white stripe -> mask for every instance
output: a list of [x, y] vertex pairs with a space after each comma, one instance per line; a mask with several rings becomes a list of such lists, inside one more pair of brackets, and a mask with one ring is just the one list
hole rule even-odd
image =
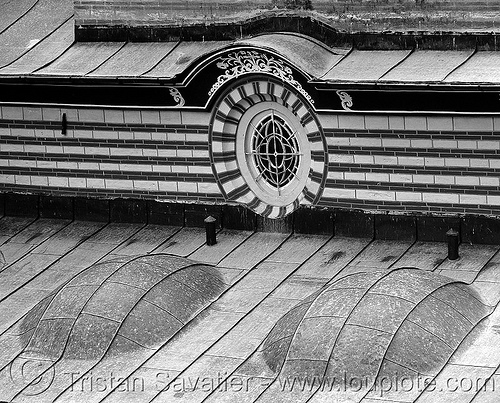
[[446, 205], [450, 203], [467, 205], [474, 204], [482, 204], [496, 206], [500, 206], [500, 196], [496, 196], [472, 194], [438, 193], [428, 192], [403, 192], [381, 191], [361, 189], [353, 189], [329, 188], [324, 189], [323, 198], [342, 198], [354, 200], [379, 200], [409, 202], [414, 202], [437, 203]]
[[422, 148], [439, 151], [448, 149], [471, 150], [496, 150], [500, 149], [500, 140], [467, 140], [441, 139], [433, 139], [429, 134], [429, 138], [423, 139], [398, 138], [365, 137], [359, 136], [355, 137], [331, 136], [326, 137], [327, 144], [334, 146], [355, 146], [396, 148], [400, 149], [409, 148]]
[[81, 178], [71, 178], [59, 176], [55, 177], [51, 176], [10, 175], [9, 175], [0, 175], [0, 183], [5, 184], [17, 184], [56, 187], [77, 187], [83, 189], [87, 188], [98, 189], [127, 190], [134, 190], [167, 191], [175, 191], [179, 188], [180, 191], [188, 191], [194, 194], [198, 194], [198, 186], [201, 185], [201, 189], [203, 189], [203, 193], [219, 193], [217, 185], [212, 183], [202, 184], [193, 182], [143, 181], [139, 180], [113, 179]]
[[481, 186], [485, 187], [490, 186], [500, 186], [500, 178], [496, 177], [483, 177], [467, 175], [468, 176], [438, 175], [419, 174], [421, 175], [406, 174], [378, 173], [350, 172], [335, 172], [328, 172], [327, 178], [335, 180], [358, 181], [368, 183], [376, 183], [381, 182], [405, 184], [413, 183], [416, 184], [444, 184], [470, 186]]
[[[157, 165], [147, 164], [134, 164], [112, 163], [83, 162], [61, 161], [53, 161], [15, 160], [0, 159], [0, 166], [23, 167], [47, 169], [67, 169], [75, 171], [84, 170], [96, 170], [106, 172], [120, 172], [124, 171], [139, 172], [185, 172], [203, 174], [212, 174], [212, 170], [211, 166], [199, 165], [169, 165], [161, 164]], [[237, 166], [235, 162], [231, 162], [225, 165], [235, 169]]]
[[382, 164], [386, 165], [397, 166], [444, 167], [442, 166], [453, 167], [471, 167], [500, 168], [500, 159], [486, 159], [464, 158], [446, 158], [414, 157], [399, 156], [395, 157], [389, 157], [375, 154], [367, 155], [341, 154], [330, 153], [328, 156], [329, 162], [333, 163], [373, 165], [378, 165]]

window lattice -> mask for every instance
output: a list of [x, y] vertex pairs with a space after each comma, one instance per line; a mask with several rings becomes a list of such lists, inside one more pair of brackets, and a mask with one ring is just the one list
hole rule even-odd
[[300, 152], [296, 134], [290, 127], [285, 120], [272, 112], [263, 118], [257, 125], [253, 125], [253, 130], [250, 144], [252, 149], [246, 154], [252, 156], [258, 175], [255, 179], [257, 181], [262, 179], [279, 191], [291, 182], [296, 175], [299, 167], [301, 153]]

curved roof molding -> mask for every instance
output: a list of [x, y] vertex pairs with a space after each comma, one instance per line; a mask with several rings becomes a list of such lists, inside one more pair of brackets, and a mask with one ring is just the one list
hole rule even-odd
[[281, 32], [283, 33], [266, 34], [262, 34], [251, 38], [239, 40], [234, 43], [244, 45], [245, 44], [274, 52], [293, 63], [293, 65], [306, 72], [313, 77], [320, 77], [333, 67], [336, 64], [350, 51], [351, 47], [329, 47], [320, 41], [305, 35], [295, 33]]
[[[72, 39], [65, 33], [66, 25], [53, 33], [60, 40], [49, 47], [50, 37], [47, 42], [25, 55], [20, 55], [16, 61], [0, 70], [0, 76], [48, 76], [57, 77], [154, 79], [170, 80], [182, 75], [189, 75], [191, 71], [198, 72], [219, 53], [237, 48], [245, 48], [268, 51], [283, 59], [310, 78], [320, 77], [347, 54], [351, 48], [330, 48], [315, 39], [302, 35], [291, 33], [264, 34], [251, 38], [234, 41], [176, 42], [141, 43], [109, 42], [81, 42], [67, 43]], [[49, 54], [53, 60], [46, 60]]]
[[[333, 20], [343, 27], [351, 23], [354, 29], [364, 30], [378, 28], [387, 30], [397, 27], [402, 30], [426, 29], [439, 27], [458, 30], [468, 22], [467, 29], [471, 27], [495, 30], [496, 26], [492, 23], [499, 8], [494, 2], [477, 0], [432, 1], [431, 7], [426, 3], [410, 0], [393, 0], [380, 3], [335, 1], [334, 5], [314, 0], [308, 2], [296, 2], [306, 9], [293, 10], [293, 14], [306, 15], [314, 17], [338, 17]], [[239, 24], [263, 15], [270, 16], [289, 12], [290, 5], [282, 0], [271, 2], [232, 2], [228, 0], [200, 3], [193, 7], [182, 2], [156, 1], [146, 5], [140, 0], [129, 0], [125, 2], [117, 0], [88, 0], [84, 2], [75, 0], [75, 8], [79, 30], [91, 26], [119, 27], [124, 26], [146, 26], [150, 28], [179, 25], [181, 19], [184, 26], [200, 24], [212, 25], [229, 22]], [[345, 15], [340, 15], [339, 11], [344, 11]], [[449, 18], [443, 19], [443, 14]]]
[[[0, 78], [9, 79], [31, 77], [39, 79], [70, 78], [109, 80], [121, 79], [131, 81], [165, 81], [175, 85], [185, 86], [192, 78], [222, 55], [236, 49], [243, 49], [267, 52], [303, 74], [305, 79], [314, 84], [421, 85], [498, 85], [500, 81], [500, 71], [498, 67], [499, 52], [475, 50], [362, 50], [349, 47], [330, 47], [318, 40], [301, 34], [286, 32], [263, 34], [248, 38], [228, 41], [135, 43], [131, 42], [73, 42], [71, 19], [57, 25], [53, 32], [29, 49], [13, 48], [9, 49], [7, 63], [0, 71]], [[4, 37], [3, 33], [0, 37], [0, 49]]]
[[[120, 2], [120, 11], [109, 14], [110, 2], [104, 5], [98, 0], [88, 0], [87, 7], [91, 6], [92, 1], [99, 2], [98, 6], [105, 8], [112, 20], [98, 20], [102, 13], [94, 19], [81, 20], [78, 8], [76, 34], [78, 41], [169, 41], [176, 39], [183, 39], [200, 41], [207, 40], [236, 39], [266, 32], [298, 32], [316, 38], [332, 46], [353, 42], [357, 47], [385, 49], [405, 49], [417, 46], [424, 48], [455, 49], [474, 46], [478, 44], [497, 48], [495, 38], [498, 34], [497, 19], [498, 5], [491, 6], [497, 9], [489, 11], [479, 8], [461, 12], [455, 0], [452, 5], [452, 10], [438, 11], [447, 2], [433, 3], [432, 7], [417, 5], [413, 0], [406, 0], [404, 10], [383, 4], [375, 5], [369, 2], [350, 2], [344, 12], [340, 11], [345, 4], [339, 4], [335, 11], [328, 2], [318, 3], [312, 0], [314, 10], [274, 8], [270, 10], [264, 9], [271, 3], [233, 3], [228, 8], [223, 2], [214, 4], [209, 1], [195, 8], [191, 7], [189, 12], [202, 13], [201, 18], [190, 18], [183, 11], [183, 3], [149, 5], [154, 11], [149, 11], [143, 7], [133, 7], [131, 1], [125, 6]], [[137, 21], [133, 14], [138, 11], [147, 18]], [[222, 17], [219, 12], [232, 14], [236, 10], [236, 15]], [[124, 18], [115, 18], [125, 11]], [[203, 7], [211, 8], [203, 14]], [[251, 9], [242, 11], [241, 7]], [[365, 11], [359, 10], [360, 5]], [[416, 10], [409, 10], [416, 6]]]
[[[223, 76], [235, 78], [248, 74], [262, 74], [271, 75], [283, 79], [283, 75], [291, 75], [291, 69], [298, 71], [307, 80], [311, 80], [324, 74], [350, 52], [351, 48], [331, 48], [310, 37], [293, 33], [274, 33], [258, 35], [252, 38], [244, 39], [228, 42], [215, 53], [202, 55], [197, 57], [198, 63], [191, 64], [183, 73], [182, 85], [186, 85], [201, 71], [214, 62], [220, 74], [219, 79]], [[258, 52], [251, 55], [244, 52]]]

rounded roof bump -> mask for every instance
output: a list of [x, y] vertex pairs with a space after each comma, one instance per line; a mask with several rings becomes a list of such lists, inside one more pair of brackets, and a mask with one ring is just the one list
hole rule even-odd
[[164, 254], [117, 258], [91, 266], [57, 289], [53, 294], [36, 305], [23, 319], [19, 326], [20, 341], [24, 348], [23, 352], [35, 353], [41, 358], [56, 361], [62, 357], [81, 360], [95, 360], [107, 353], [117, 354], [139, 348], [156, 349], [164, 343], [211, 302], [217, 298], [227, 287], [217, 269], [211, 266], [196, 263], [187, 259]]
[[490, 311], [472, 287], [443, 276], [413, 268], [400, 268], [391, 270], [362, 272], [347, 275], [328, 285], [299, 304], [279, 320], [259, 349], [259, 353], [275, 376], [319, 376], [328, 379], [370, 379], [374, 381], [397, 373], [412, 376], [437, 374], [464, 338]]

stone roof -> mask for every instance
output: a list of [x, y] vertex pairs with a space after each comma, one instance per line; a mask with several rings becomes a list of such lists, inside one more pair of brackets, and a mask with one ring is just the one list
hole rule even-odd
[[70, 77], [96, 79], [132, 78], [137, 79], [161, 79], [168, 80], [196, 67], [197, 63], [219, 51], [237, 47], [245, 47], [272, 51], [306, 73], [313, 81], [331, 83], [367, 83], [384, 85], [390, 83], [415, 84], [498, 84], [500, 79], [499, 56], [496, 50], [496, 35], [484, 35], [416, 33], [412, 34], [368, 33], [348, 34], [328, 28], [324, 20], [297, 19], [298, 30], [304, 33], [256, 33], [282, 28], [288, 31], [294, 23], [294, 18], [253, 29], [237, 39], [211, 40], [190, 41], [185, 38], [201, 36], [202, 31], [185, 32], [178, 38], [157, 38], [158, 42], [135, 42], [131, 31], [123, 38], [104, 35], [105, 41], [96, 37], [90, 42], [75, 41], [75, 24], [72, 1], [39, 0], [35, 1], [23, 0], [14, 7], [5, 5], [0, 23], [0, 78], [11, 79], [22, 77], [42, 78]]
[[[498, 401], [498, 389], [493, 387], [500, 367], [499, 342], [500, 261], [499, 246], [461, 244], [459, 260], [448, 261], [446, 243], [354, 238], [336, 236], [220, 230], [216, 246], [206, 246], [204, 229], [153, 225], [4, 217], [0, 219], [1, 256], [0, 287], [0, 391], [3, 400], [47, 402], [58, 401], [99, 402], [184, 401], [188, 402], [321, 401], [390, 402], [434, 402], [453, 401], [481, 403]], [[344, 385], [337, 375], [342, 371], [374, 382], [376, 373], [386, 375], [371, 391], [359, 384]], [[299, 382], [312, 382], [314, 378], [324, 382], [300, 387]], [[330, 362], [326, 378], [324, 363]]]
[[259, 18], [263, 15], [275, 15], [290, 9], [295, 13], [322, 19], [338, 29], [352, 31], [394, 31], [427, 30], [432, 31], [497, 30], [500, 13], [500, 7], [497, 2], [490, 0], [387, 0], [383, 1], [317, 0], [256, 0], [252, 1], [208, 0], [201, 2], [184, 2], [169, 0], [143, 2], [139, 0], [109, 0], [105, 2], [98, 0], [74, 0], [78, 29], [96, 26], [118, 27], [123, 26], [146, 26], [153, 27], [183, 25], [181, 26], [195, 25], [240, 24], [248, 19]]
[[[71, 19], [67, 20], [46, 37], [27, 49], [23, 43], [34, 40], [27, 38], [18, 38], [15, 47], [9, 39], [7, 51], [0, 55], [0, 78], [11, 78], [28, 77], [37, 79], [62, 77], [67, 78], [96, 79], [172, 80], [182, 73], [196, 68], [197, 64], [218, 52], [234, 48], [251, 48], [271, 51], [301, 70], [314, 82], [329, 83], [390, 84], [436, 84], [455, 85], [472, 84], [497, 85], [500, 81], [500, 53], [495, 51], [459, 50], [361, 50], [350, 47], [329, 47], [318, 41], [299, 34], [291, 33], [264, 34], [239, 40], [194, 42], [185, 41], [145, 43], [123, 42], [73, 42]], [[3, 38], [0, 34], [0, 44]]]

